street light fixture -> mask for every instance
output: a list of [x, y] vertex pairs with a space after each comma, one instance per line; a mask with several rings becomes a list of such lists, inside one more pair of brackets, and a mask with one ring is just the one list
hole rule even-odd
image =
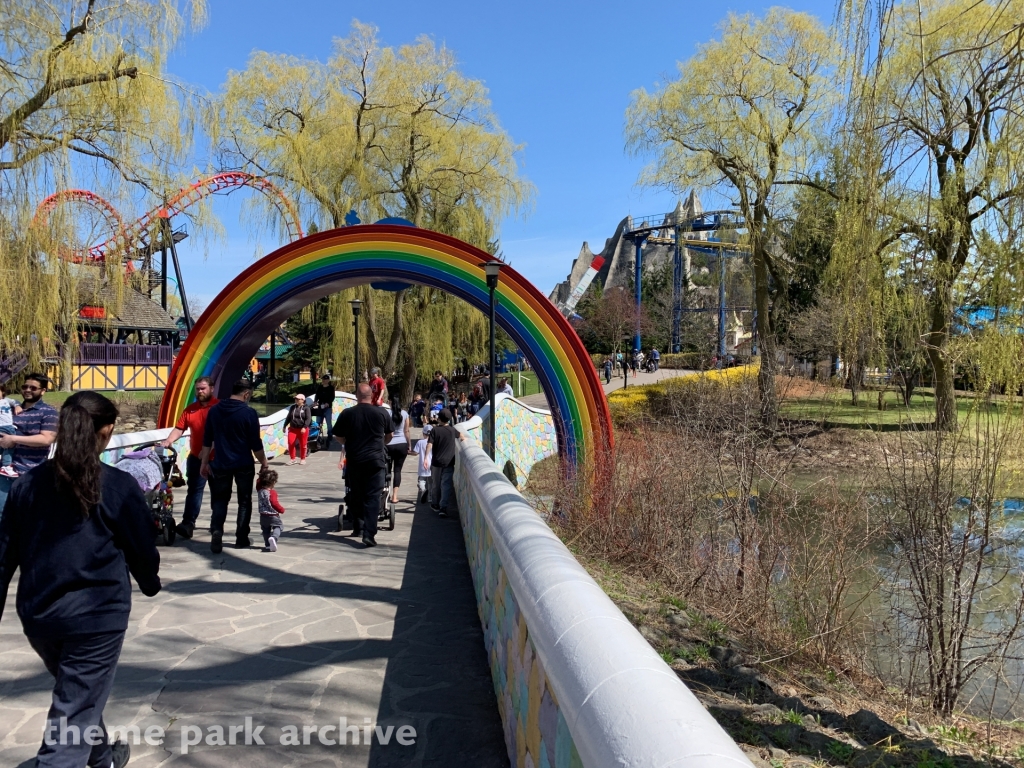
[[503, 264], [499, 261], [490, 261], [483, 264], [486, 277], [486, 283], [489, 290], [489, 380], [490, 390], [489, 417], [490, 439], [487, 446], [489, 456], [493, 462], [495, 458], [495, 447], [496, 443], [495, 422], [496, 383], [495, 374], [495, 357], [496, 291], [500, 271]]
[[361, 301], [358, 299], [354, 299], [349, 302], [351, 306], [353, 315], [354, 337], [354, 376], [353, 395], [358, 387], [360, 377], [359, 374], [360, 365], [359, 360], [359, 318], [361, 311]]

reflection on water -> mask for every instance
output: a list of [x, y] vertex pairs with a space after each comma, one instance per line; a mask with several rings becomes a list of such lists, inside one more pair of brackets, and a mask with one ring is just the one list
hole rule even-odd
[[[993, 637], [1016, 621], [1014, 610], [1024, 568], [1024, 498], [1006, 498], [994, 501], [992, 505], [997, 514], [992, 519], [994, 529], [988, 532], [987, 569], [979, 578], [978, 599], [972, 624], [978, 631], [978, 636], [965, 643], [965, 660], [988, 651]], [[898, 574], [896, 561], [902, 553], [894, 545], [889, 551], [882, 553], [875, 567], [886, 585], [887, 595], [879, 594], [869, 603], [885, 615], [884, 601], [900, 608], [879, 630], [876, 636], [875, 656], [879, 674], [884, 679], [907, 680], [910, 659], [909, 648], [922, 647], [922, 642], [915, 635], [919, 627], [910, 618], [914, 611], [907, 574]], [[958, 704], [974, 715], [999, 719], [1012, 719], [1024, 716], [1024, 640], [1019, 631], [1007, 648], [1003, 668], [997, 672], [982, 671], [965, 688]], [[955, 547], [966, 538], [969, 550], [977, 553], [977, 546], [971, 547], [972, 539], [980, 543], [982, 533], [969, 534], [965, 523], [957, 523], [951, 532]], [[924, 655], [918, 658], [918, 680], [926, 675]], [[957, 505], [966, 511], [973, 502], [967, 498], [960, 498]]]

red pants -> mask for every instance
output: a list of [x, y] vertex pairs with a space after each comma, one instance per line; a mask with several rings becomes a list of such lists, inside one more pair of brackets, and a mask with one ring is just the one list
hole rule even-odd
[[298, 443], [299, 453], [299, 458], [303, 460], [306, 458], [307, 450], [307, 446], [308, 430], [290, 427], [288, 430], [288, 448], [291, 461], [296, 459], [296, 443]]

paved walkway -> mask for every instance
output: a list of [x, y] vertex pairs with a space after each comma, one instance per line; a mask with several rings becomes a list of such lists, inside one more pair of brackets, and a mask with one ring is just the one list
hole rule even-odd
[[[161, 551], [164, 590], [153, 600], [135, 592], [133, 613], [106, 718], [107, 725], [157, 726], [167, 731], [163, 746], [133, 746], [132, 768], [161, 765], [287, 768], [294, 766], [508, 766], [507, 758], [459, 523], [436, 518], [425, 505], [415, 512], [410, 502], [400, 502], [395, 532], [380, 531], [377, 549], [366, 550], [353, 539], [334, 532], [341, 493], [336, 452], [314, 454], [306, 466], [285, 467], [281, 459], [271, 462], [280, 471], [279, 495], [288, 512], [279, 552], [228, 549], [212, 556], [206, 531]], [[13, 584], [0, 633], [0, 765], [29, 768], [40, 739], [52, 681], [24, 638], [14, 610]], [[349, 725], [412, 726], [417, 734], [413, 746], [399, 746], [395, 729], [388, 745], [326, 746], [311, 732], [309, 746], [280, 746], [281, 729], [292, 724], [302, 739], [303, 727], [337, 725], [343, 716]], [[195, 746], [181, 755], [183, 727], [199, 725], [205, 738], [211, 726], [243, 725], [249, 715], [267, 746]], [[405, 499], [415, 496], [414, 468], [405, 465]], [[263, 544], [257, 527], [253, 543]], [[199, 522], [208, 523], [208, 507]]]
[[[631, 372], [628, 381], [628, 385], [632, 386], [655, 383], [668, 378], [695, 374], [696, 371], [685, 369], [660, 369], [653, 373], [646, 373], [638, 370], [637, 376], [633, 377]], [[622, 388], [624, 381], [620, 371], [617, 376], [613, 376], [610, 384], [604, 384], [603, 367], [599, 372], [605, 394]], [[534, 407], [549, 408], [545, 394], [535, 394], [521, 398], [522, 402]]]

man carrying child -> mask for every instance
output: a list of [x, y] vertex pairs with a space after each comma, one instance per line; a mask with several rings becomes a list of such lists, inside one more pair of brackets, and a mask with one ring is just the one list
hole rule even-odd
[[[0, 385], [0, 435], [12, 435], [16, 433], [16, 429], [14, 425], [14, 417], [22, 412], [20, 405], [14, 398], [9, 398], [6, 385]], [[2, 455], [2, 463], [0, 463], [0, 475], [13, 478], [19, 475], [12, 467], [13, 448], [3, 448]]]

